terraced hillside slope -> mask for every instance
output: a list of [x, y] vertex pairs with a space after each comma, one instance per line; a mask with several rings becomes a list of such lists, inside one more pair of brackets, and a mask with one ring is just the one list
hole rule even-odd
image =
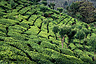
[[[94, 54], [94, 52], [91, 45], [90, 44], [91, 41], [89, 40], [95, 35], [96, 35], [95, 31], [96, 31], [94, 23], [89, 25], [83, 22], [81, 22], [67, 15], [51, 9], [46, 6], [45, 6], [42, 4], [37, 3], [36, 6], [33, 2], [24, 0], [18, 0], [20, 1], [15, 0], [13, 3], [15, 4], [13, 5], [12, 3], [11, 5], [9, 1], [2, 1], [4, 0], [0, 1], [0, 64], [93, 64]], [[52, 30], [55, 25], [61, 26], [64, 25], [69, 25], [73, 28], [71, 29], [76, 31], [76, 33], [70, 40], [69, 37], [66, 37], [63, 45], [65, 46], [62, 49], [61, 41], [59, 37], [56, 38], [56, 36]], [[89, 34], [83, 39], [81, 39], [81, 41], [77, 38], [79, 30], [85, 30], [84, 34]], [[60, 36], [59, 33], [58, 36]]]

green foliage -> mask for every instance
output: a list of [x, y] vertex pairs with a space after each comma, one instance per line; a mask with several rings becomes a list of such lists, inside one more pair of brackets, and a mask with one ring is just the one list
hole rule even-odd
[[82, 31], [84, 31], [87, 37], [88, 34], [90, 34], [90, 30], [88, 30], [85, 28], [83, 28]]
[[[79, 60], [75, 57], [67, 55], [61, 54], [61, 55], [59, 53], [54, 53], [54, 54], [53, 53], [51, 57], [55, 60], [57, 64], [70, 64], [71, 63], [71, 64], [74, 64], [76, 63], [79, 64], [79, 63], [84, 63], [81, 60]], [[67, 58], [69, 58], [67, 59]], [[69, 60], [68, 60], [69, 59]], [[63, 61], [64, 60], [64, 61]], [[70, 61], [71, 60], [71, 61]]]
[[40, 2], [46, 6], [47, 5], [47, 1], [41, 1], [43, 2]]
[[1, 30], [0, 32], [0, 36], [6, 36], [6, 33], [3, 33]]
[[38, 35], [39, 37], [48, 38], [48, 33], [46, 32], [41, 31]]
[[27, 31], [24, 33], [29, 34], [35, 35], [39, 32], [39, 28], [36, 26], [31, 26], [31, 28]]
[[69, 45], [71, 49], [72, 50], [73, 50], [77, 47], [72, 43], [69, 44], [71, 45]]
[[10, 36], [14, 38], [15, 39], [21, 40], [25, 40], [27, 37], [26, 38], [27, 35], [26, 34], [22, 34], [15, 32], [9, 31], [8, 34], [8, 36]]
[[[39, 2], [41, 0], [31, 0], [33, 2]], [[29, 0], [29, 1], [30, 1], [30, 0]]]
[[[78, 6], [79, 4], [78, 3], [72, 3], [72, 5], [70, 6], [70, 8], [73, 12], [75, 9], [76, 11], [78, 10], [79, 6]], [[77, 10], [76, 9], [77, 9]]]
[[41, 0], [29, 0], [29, 1], [33, 2], [34, 6], [35, 5]]
[[78, 49], [75, 49], [74, 51], [74, 55], [78, 57], [82, 56], [83, 51]]
[[[89, 25], [85, 23], [79, 21], [65, 14], [61, 13], [58, 11], [51, 9], [46, 6], [42, 5], [44, 4], [38, 4], [40, 3], [39, 1], [41, 0], [14, 0], [12, 4], [13, 6], [13, 8], [12, 9], [10, 3], [12, 0], [9, 1], [5, 0], [0, 1], [0, 40], [0, 63], [7, 64], [92, 64], [93, 60], [94, 54], [93, 50], [95, 49], [95, 23]], [[85, 37], [86, 34], [86, 38], [82, 39], [80, 35], [81, 40], [81, 44], [78, 44], [78, 43], [80, 39], [76, 39], [77, 34], [79, 35], [78, 31], [84, 31], [79, 34], [83, 33], [85, 34], [81, 35]], [[64, 46], [62, 49], [61, 46], [61, 40], [64, 45]], [[54, 4], [50, 6], [53, 8], [54, 8]], [[47, 0], [42, 0], [45, 1]], [[36, 4], [38, 5], [33, 5]], [[78, 12], [78, 14], [77, 17], [79, 14]], [[13, 4], [14, 2], [14, 6]], [[60, 37], [61, 35], [61, 39]], [[46, 5], [46, 2], [45, 3]]]
[[44, 14], [45, 17], [49, 17], [54, 13], [50, 11], [46, 12]]
[[58, 33], [59, 29], [59, 27], [58, 26], [54, 26], [53, 29], [54, 34]]
[[57, 9], [60, 13], [63, 12], [63, 8], [62, 7], [58, 7]]
[[29, 26], [27, 22], [28, 21], [24, 21], [20, 23], [21, 26], [25, 28], [29, 28]]
[[83, 46], [79, 44], [76, 44], [76, 47], [82, 50], [83, 50]]
[[62, 38], [65, 34], [68, 35], [71, 31], [71, 27], [66, 25], [64, 25], [60, 27], [60, 32], [59, 33], [61, 36]]
[[4, 25], [0, 24], [0, 31], [4, 32], [4, 33], [8, 32], [6, 30], [6, 25]]
[[55, 3], [50, 3], [49, 7], [53, 9], [54, 9]]
[[40, 27], [42, 22], [42, 21], [39, 17], [39, 20], [38, 18], [34, 24], [36, 25], [34, 26]]
[[16, 5], [15, 4], [14, 0], [10, 0], [11, 9], [12, 8]]
[[40, 11], [45, 12], [51, 10], [46, 6], [42, 6], [44, 5], [40, 6]]
[[74, 17], [87, 23], [90, 23], [95, 21], [95, 17], [94, 19], [95, 15], [95, 12], [96, 14], [95, 9], [93, 6], [93, 3], [92, 3], [88, 1], [77, 1], [73, 3], [68, 7], [67, 8], [69, 16], [70, 14], [73, 18]]
[[59, 11], [53, 10], [51, 11], [57, 14], [59, 14]]
[[27, 29], [21, 26], [17, 25], [13, 26], [10, 26], [8, 30], [11, 32], [11, 31], [14, 32], [22, 33], [23, 32], [26, 30], [27, 30]]
[[0, 24], [5, 24], [6, 26], [13, 25], [17, 23], [18, 23], [18, 21], [9, 19], [0, 19]]
[[60, 49], [62, 53], [67, 55], [74, 56], [73, 51], [72, 51], [69, 49], [61, 49], [63, 48]]
[[66, 0], [64, 4], [65, 6], [69, 4], [68, 3]]
[[55, 15], [51, 15], [51, 18], [55, 19], [53, 20], [59, 19], [56, 15], [58, 14], [53, 14]]
[[88, 56], [84, 55], [79, 58], [85, 62], [90, 63], [92, 62], [92, 58]]
[[80, 39], [84, 39], [85, 35], [85, 33], [81, 30], [77, 31], [77, 32], [75, 36], [76, 38], [82, 40]]
[[[30, 7], [26, 7], [19, 11], [20, 14], [26, 14], [24, 13], [31, 9]], [[34, 10], [33, 11], [34, 13]]]
[[88, 41], [92, 47], [93, 51], [96, 52], [95, 48], [96, 50], [96, 41], [95, 36], [96, 38], [95, 34], [92, 34], [91, 38], [90, 36], [90, 42], [88, 39]]
[[41, 41], [41, 46], [45, 48], [47, 48], [55, 50], [56, 46], [55, 44], [51, 44], [50, 42], [44, 41], [42, 43]]

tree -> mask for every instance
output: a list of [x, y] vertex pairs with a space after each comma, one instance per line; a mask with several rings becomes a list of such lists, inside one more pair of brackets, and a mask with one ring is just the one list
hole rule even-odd
[[[57, 10], [61, 13], [63, 12], [63, 8], [62, 7], [58, 7]], [[59, 15], [61, 16], [61, 14]]]
[[65, 6], [69, 4], [68, 3], [66, 0], [64, 4]]
[[12, 8], [14, 8], [15, 4], [14, 0], [10, 0], [11, 9]]
[[71, 26], [71, 32], [68, 34], [69, 42], [71, 42], [71, 40], [77, 32], [73, 27], [73, 30]]
[[96, 34], [95, 34], [91, 36], [89, 42], [92, 47], [92, 49], [94, 52], [94, 62], [96, 59], [95, 57], [96, 53]]
[[54, 34], [58, 33], [59, 32], [61, 40], [62, 47], [63, 49], [63, 43], [66, 36], [67, 35], [71, 32], [71, 26], [64, 25], [60, 27], [56, 26], [54, 26], [53, 29]]
[[[68, 37], [68, 42], [70, 42], [72, 38], [73, 38], [76, 33], [76, 30], [74, 29], [72, 29], [72, 27], [68, 25], [64, 25], [60, 26], [56, 25], [57, 26], [54, 26], [52, 31], [53, 31], [56, 36], [56, 34], [57, 32], [60, 36], [60, 37], [57, 35], [60, 39], [61, 41], [62, 48], [63, 48], [63, 44], [66, 37]], [[67, 46], [68, 48], [68, 43]]]
[[75, 36], [75, 38], [76, 38], [80, 40], [79, 43], [80, 45], [81, 39], [84, 39], [85, 35], [85, 34], [82, 30], [78, 30]]
[[57, 26], [54, 26], [52, 31], [54, 32], [56, 39], [57, 39], [56, 33], [60, 32], [59, 31], [59, 26], [55, 25]]
[[39, 2], [41, 0], [28, 0], [34, 2]]
[[46, 6], [47, 4], [47, 0], [43, 0], [40, 2]]
[[38, 1], [39, 2], [41, 0], [28, 0], [31, 1], [36, 5]]
[[[72, 3], [72, 5], [68, 7], [67, 8], [69, 15], [71, 15], [71, 16], [79, 19], [87, 23], [94, 22], [96, 19], [94, 17], [96, 12], [94, 11], [96, 10], [93, 6], [93, 3], [92, 3], [88, 1], [79, 1]], [[78, 16], [78, 17], [77, 18], [77, 16]]]
[[71, 30], [71, 26], [65, 25], [64, 25], [60, 27], [60, 32], [59, 33], [61, 37], [62, 47], [63, 49], [63, 43], [66, 36], [66, 35], [70, 34]]
[[55, 3], [50, 3], [50, 5], [47, 5], [51, 8], [54, 9]]
[[80, 30], [84, 31], [85, 35], [85, 39], [87, 36], [87, 35], [91, 33], [90, 30], [86, 29], [87, 28], [83, 28]]
[[63, 8], [62, 7], [58, 7], [57, 9], [61, 14], [63, 12]]
[[43, 3], [46, 7], [47, 4], [47, 1], [42, 1], [42, 5]]
[[66, 0], [63, 5], [65, 9], [67, 7], [68, 3]]

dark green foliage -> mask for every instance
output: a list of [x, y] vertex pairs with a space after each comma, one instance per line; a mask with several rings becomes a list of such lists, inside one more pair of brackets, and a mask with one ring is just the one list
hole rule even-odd
[[[3, 24], [7, 26], [16, 24], [17, 22], [18, 24], [18, 21], [9, 19], [0, 19], [0, 24]], [[8, 21], [9, 21], [9, 22], [8, 23]]]
[[62, 7], [58, 7], [57, 9], [60, 13], [63, 12], [63, 8]]
[[44, 6], [40, 6], [40, 11], [45, 12], [49, 10], [49, 8]]
[[69, 48], [70, 46], [71, 50], [73, 50], [77, 47], [72, 43], [70, 43]]
[[65, 1], [64, 6], [68, 5], [68, 3], [69, 2]]
[[51, 18], [55, 19], [53, 20], [59, 19], [56, 15], [56, 14], [52, 15], [51, 14]]
[[87, 37], [88, 34], [90, 34], [90, 31], [85, 28], [83, 28], [82, 31], [84, 31]]
[[41, 45], [42, 47], [52, 49], [56, 51], [59, 51], [56, 46], [55, 44], [50, 44], [52, 43], [44, 41], [40, 43], [42, 44]]
[[87, 42], [90, 42], [90, 46], [91, 45], [94, 52], [96, 52], [96, 38], [94, 37], [96, 37], [94, 33], [90, 38], [90, 41]]
[[85, 33], [81, 30], [77, 31], [77, 32], [75, 36], [76, 38], [82, 40], [80, 39], [84, 39], [85, 35]]
[[78, 57], [82, 56], [83, 51], [78, 49], [75, 49], [74, 51], [74, 55]]
[[54, 9], [55, 3], [50, 3], [49, 7], [52, 9]]
[[59, 12], [55, 10], [53, 10], [51, 11], [57, 14], [59, 14]]
[[[33, 2], [39, 2], [41, 0], [31, 0]], [[29, 1], [30, 1], [30, 0], [29, 0]]]
[[92, 62], [92, 58], [88, 56], [82, 56], [79, 58], [85, 62], [90, 63]]
[[74, 56], [73, 51], [72, 51], [69, 49], [61, 49], [63, 48], [60, 49], [62, 53], [67, 55]]
[[33, 2], [34, 6], [35, 5], [41, 0], [29, 0], [29, 1]]
[[47, 5], [47, 1], [42, 1], [41, 3], [45, 5]]
[[59, 33], [61, 36], [62, 38], [65, 34], [68, 35], [71, 31], [71, 27], [66, 25], [64, 25], [60, 27], [60, 32]]
[[15, 4], [14, 0], [10, 0], [11, 9], [12, 8], [14, 8]]
[[[38, 4], [40, 3], [39, 1], [41, 0], [9, 0], [11, 1], [4, 0], [0, 1], [0, 63], [3, 64], [84, 64], [84, 63], [88, 64], [88, 63], [92, 64], [94, 55], [93, 50], [94, 52], [95, 46], [95, 35], [95, 23], [89, 25], [79, 21], [65, 14], [61, 13], [58, 11], [51, 9], [46, 6], [42, 5], [44, 4]], [[77, 35], [79, 31], [84, 31], [80, 33], [82, 33], [80, 37], [81, 38], [81, 42], [79, 45], [78, 43], [80, 40], [75, 38]], [[64, 46], [65, 47], [61, 48], [61, 41]], [[53, 8], [54, 8], [54, 3], [50, 6]], [[86, 38], [84, 38], [85, 36], [83, 33], [87, 34], [86, 35]], [[48, 0], [44, 0], [42, 1], [46, 1]], [[14, 3], [9, 3], [12, 2]], [[11, 7], [12, 4], [12, 9]], [[84, 37], [82, 36], [84, 35]], [[45, 3], [46, 5], [46, 2]]]
[[53, 16], [53, 12], [47, 11], [49, 12], [45, 12], [44, 15], [44, 17], [51, 17], [52, 14]]
[[75, 35], [77, 32], [75, 29], [71, 29], [71, 31], [68, 35], [69, 39], [70, 42], [71, 40]]
[[67, 7], [68, 13], [70, 15], [73, 17], [74, 17], [87, 23], [91, 23], [95, 21], [96, 20], [95, 17], [96, 12], [94, 6], [93, 8], [93, 3], [92, 3], [88, 1], [77, 1], [71, 4], [71, 5]]
[[71, 4], [70, 8], [73, 12], [74, 10], [77, 11], [79, 6], [78, 5], [80, 4], [76, 3], [72, 3], [72, 6]]
[[59, 31], [59, 26], [54, 26], [53, 30], [54, 34], [58, 33]]

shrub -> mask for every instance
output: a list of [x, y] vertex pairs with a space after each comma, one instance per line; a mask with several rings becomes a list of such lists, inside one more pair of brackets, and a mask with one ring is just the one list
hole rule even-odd
[[48, 34], [49, 35], [47, 32], [41, 31], [38, 35], [38, 37], [48, 38]]
[[30, 26], [31, 28], [26, 31], [25, 34], [33, 35], [37, 35], [38, 31], [39, 33], [39, 28], [36, 26]]
[[57, 9], [60, 13], [63, 12], [63, 8], [62, 7], [58, 7]]
[[88, 56], [85, 55], [84, 57], [84, 55], [80, 57], [81, 60], [85, 62], [90, 63], [92, 62], [92, 58]]
[[69, 48], [70, 46], [71, 50], [73, 50], [77, 47], [72, 43], [70, 43]]
[[40, 27], [42, 22], [43, 22], [39, 17], [34, 24], [36, 25], [34, 26]]
[[0, 24], [5, 24], [6, 26], [13, 25], [17, 23], [18, 23], [18, 21], [9, 19], [0, 19]]
[[26, 28], [25, 28], [19, 25], [14, 25], [16, 26], [12, 26], [8, 27], [8, 31], [9, 31], [12, 32], [10, 31], [15, 32], [22, 33], [26, 30], [28, 29]]
[[4, 25], [0, 24], [0, 31], [4, 32], [4, 33], [8, 32], [6, 30], [6, 25]]
[[6, 36], [6, 33], [3, 33], [1, 30], [0, 32], [0, 36]]
[[15, 32], [9, 31], [8, 34], [8, 36], [13, 37], [15, 39], [19, 40], [23, 40], [27, 39], [26, 35], [27, 36], [26, 34], [22, 34]]
[[45, 12], [51, 10], [46, 6], [40, 6], [40, 11]]
[[44, 41], [42, 43], [41, 41], [41, 46], [45, 48], [55, 49], [55, 46], [57, 45], [53, 44], [49, 43], [51, 42]]
[[61, 53], [72, 56], [74, 56], [73, 51], [72, 51], [69, 49], [62, 49], [61, 47], [60, 51], [61, 49]]
[[41, 1], [43, 2], [40, 2], [46, 6], [47, 5], [47, 1]]
[[78, 57], [82, 56], [83, 51], [78, 49], [75, 49], [74, 51], [74, 55]]

